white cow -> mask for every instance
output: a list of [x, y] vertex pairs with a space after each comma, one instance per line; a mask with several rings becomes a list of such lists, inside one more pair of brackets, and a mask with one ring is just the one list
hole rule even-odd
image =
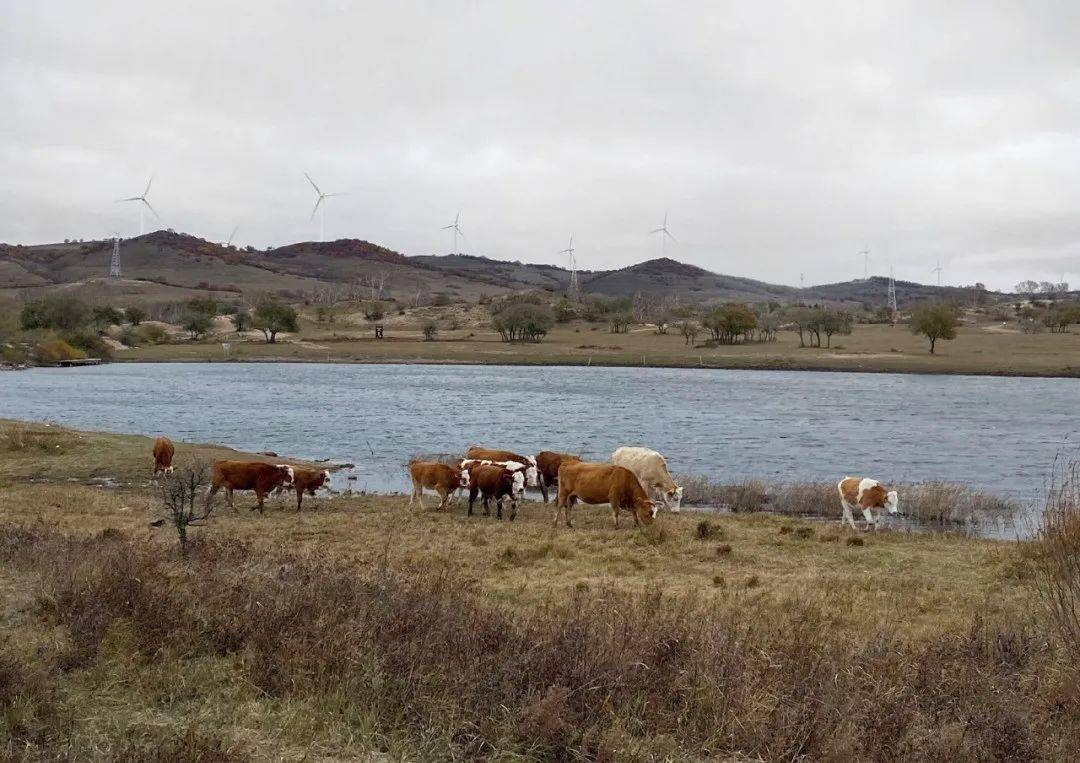
[[671, 476], [664, 457], [657, 451], [642, 447], [622, 446], [612, 454], [612, 463], [628, 469], [636, 475], [644, 488], [662, 500], [669, 510], [675, 513], [680, 512], [683, 488], [675, 483]]

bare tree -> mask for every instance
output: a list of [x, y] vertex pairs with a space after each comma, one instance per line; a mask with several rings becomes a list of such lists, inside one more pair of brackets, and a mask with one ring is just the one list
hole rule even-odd
[[208, 473], [205, 464], [197, 460], [191, 466], [166, 475], [161, 479], [160, 488], [163, 507], [167, 514], [166, 518], [158, 520], [152, 524], [158, 527], [170, 521], [177, 532], [181, 554], [186, 556], [188, 539], [187, 531], [188, 527], [199, 526], [208, 518], [212, 510], [212, 505], [196, 506], [196, 498], [202, 494], [208, 482]]
[[361, 276], [360, 283], [369, 290], [369, 300], [376, 301], [382, 300], [385, 286], [390, 274], [388, 270], [381, 270]]

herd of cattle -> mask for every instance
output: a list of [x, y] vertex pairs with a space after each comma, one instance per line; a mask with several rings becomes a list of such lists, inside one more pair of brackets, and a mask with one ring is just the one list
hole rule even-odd
[[[614, 526], [618, 528], [619, 512], [630, 513], [636, 525], [651, 524], [662, 506], [679, 513], [684, 489], [676, 484], [661, 453], [644, 447], [618, 447], [609, 463], [585, 462], [578, 455], [544, 450], [533, 456], [523, 456], [510, 451], [472, 446], [456, 464], [434, 461], [413, 460], [408, 467], [413, 487], [409, 505], [416, 501], [423, 510], [423, 490], [434, 491], [441, 499], [437, 508], [444, 511], [457, 490], [469, 490], [468, 515], [472, 516], [476, 500], [480, 497], [485, 516], [490, 516], [490, 502], [495, 501], [497, 518], [502, 520], [504, 501], [509, 503], [509, 520], [514, 520], [527, 486], [539, 490], [545, 503], [550, 500], [549, 489], [557, 486], [556, 507], [553, 523], [557, 526], [561, 513], [568, 527], [572, 527], [571, 510], [576, 503], [610, 505]], [[294, 490], [299, 512], [304, 493], [314, 496], [319, 488], [330, 486], [330, 472], [262, 462], [221, 460], [214, 463], [206, 503], [207, 508], [222, 487], [232, 510], [234, 490], [252, 490], [257, 498], [256, 509], [262, 514], [265, 497], [276, 491]], [[838, 483], [843, 520], [856, 529], [852, 512], [860, 510], [868, 527], [877, 530], [882, 509], [894, 514], [899, 510], [898, 494], [870, 478], [846, 477]], [[172, 473], [175, 448], [168, 438], [158, 437], [153, 444], [154, 475]]]

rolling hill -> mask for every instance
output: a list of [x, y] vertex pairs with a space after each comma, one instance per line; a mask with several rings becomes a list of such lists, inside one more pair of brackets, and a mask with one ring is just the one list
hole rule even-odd
[[[303, 242], [262, 251], [224, 246], [182, 233], [157, 231], [121, 242], [124, 289], [105, 282], [112, 249], [111, 241], [70, 242], [30, 246], [0, 245], [0, 290], [37, 292], [54, 286], [94, 282], [104, 294], [119, 291], [151, 298], [153, 290], [135, 285], [159, 284], [160, 299], [176, 299], [193, 290], [225, 293], [280, 293], [296, 299], [335, 286], [359, 285], [363, 293], [371, 280], [383, 282], [383, 296], [407, 301], [421, 295], [443, 294], [452, 299], [476, 300], [481, 297], [537, 288], [559, 294], [569, 286], [569, 271], [556, 266], [505, 261], [463, 254], [408, 256], [363, 240], [345, 239], [329, 242]], [[730, 300], [752, 302], [824, 301], [854, 304], [882, 305], [886, 302], [887, 280], [881, 277], [809, 287], [802, 289], [716, 273], [668, 258], [659, 258], [615, 270], [580, 273], [583, 293], [626, 298], [639, 292], [661, 295], [678, 295], [680, 299], [704, 303]], [[954, 287], [939, 287], [900, 281], [896, 283], [900, 306], [931, 298], [967, 299], [971, 292]]]

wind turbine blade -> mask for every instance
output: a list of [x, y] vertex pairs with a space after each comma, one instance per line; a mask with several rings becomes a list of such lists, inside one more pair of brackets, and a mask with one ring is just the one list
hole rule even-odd
[[149, 208], [156, 218], [160, 219], [160, 217], [156, 211], [152, 206], [145, 198], [139, 199]]
[[140, 201], [142, 197], [131, 197], [129, 198], [119, 199], [114, 203], [118, 203], [134, 201]]
[[350, 195], [351, 192], [335, 192], [333, 193], [322, 194], [324, 198], [326, 198], [335, 196]]
[[227, 240], [227, 245], [231, 245], [231, 243], [234, 237], [238, 230], [238, 225], [237, 227], [236, 225], [230, 234]]
[[143, 197], [145, 197], [149, 192], [154, 178], [153, 174], [148, 182], [148, 183], [145, 190], [144, 189]]
[[671, 240], [676, 243], [678, 243], [677, 239], [665, 228], [664, 230], [664, 234]]
[[455, 225], [451, 224], [452, 225], [444, 226], [441, 228], [442, 230], [453, 229], [456, 227]]
[[324, 195], [319, 188], [306, 172], [304, 174], [305, 178], [307, 178], [309, 182], [320, 196]]
[[323, 200], [323, 196], [321, 194], [315, 203], [309, 222], [313, 220], [317, 211], [318, 211], [319, 207]]
[[466, 238], [465, 234], [459, 229], [461, 228], [456, 228], [457, 232], [462, 238]]
[[649, 231], [648, 235], [652, 235], [653, 234], [662, 232], [666, 232], [666, 228], [659, 228]]

